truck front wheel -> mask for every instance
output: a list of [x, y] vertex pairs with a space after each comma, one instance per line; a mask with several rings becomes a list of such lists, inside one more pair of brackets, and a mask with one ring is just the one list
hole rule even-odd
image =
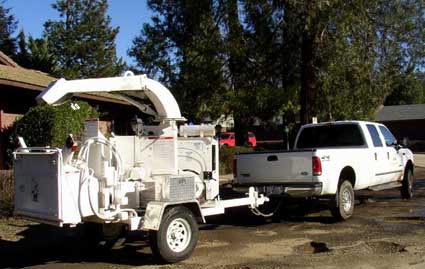
[[159, 230], [150, 232], [150, 243], [153, 254], [162, 261], [168, 263], [173, 263], [181, 261], [189, 257], [192, 253], [198, 241], [198, 228], [196, 220], [192, 212], [185, 207], [179, 206], [167, 209], [163, 216]]
[[411, 170], [410, 169], [406, 169], [405, 173], [403, 178], [402, 185], [400, 188], [401, 195], [403, 199], [409, 199], [413, 197], [413, 175]]
[[331, 209], [332, 216], [338, 220], [345, 220], [351, 217], [353, 213], [354, 209], [354, 204], [355, 204], [353, 187], [350, 181], [346, 180], [345, 180], [340, 183], [337, 194], [336, 195], [336, 206]]

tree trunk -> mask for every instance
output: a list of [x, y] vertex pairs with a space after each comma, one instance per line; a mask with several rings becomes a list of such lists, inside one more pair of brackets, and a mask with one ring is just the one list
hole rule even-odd
[[[244, 82], [242, 77], [244, 61], [243, 42], [242, 35], [243, 37], [243, 30], [239, 19], [238, 4], [238, 0], [229, 0], [226, 5], [228, 34], [227, 48], [229, 55], [229, 69], [233, 91], [237, 92], [244, 90]], [[233, 111], [235, 139], [237, 146], [243, 146], [246, 142], [247, 131], [249, 122], [246, 114], [240, 111]]]
[[315, 27], [312, 22], [313, 20], [313, 14], [312, 10], [314, 7], [314, 1], [310, 0], [307, 4], [306, 21], [310, 22], [305, 28], [303, 32], [302, 41], [302, 48], [301, 79], [300, 104], [300, 121], [301, 125], [306, 124], [311, 122], [312, 117], [316, 116], [315, 102], [317, 91], [317, 85], [316, 76], [314, 68], [314, 64], [315, 44], [314, 40], [315, 34], [314, 29]]

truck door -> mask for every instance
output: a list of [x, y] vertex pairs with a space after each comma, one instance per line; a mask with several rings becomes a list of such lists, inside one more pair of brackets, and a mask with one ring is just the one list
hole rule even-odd
[[382, 125], [379, 125], [379, 130], [384, 138], [385, 144], [384, 150], [385, 156], [383, 161], [383, 165], [385, 174], [382, 175], [383, 182], [388, 182], [397, 181], [401, 176], [403, 172], [403, 164], [400, 156], [397, 151], [395, 147], [396, 143], [396, 139], [386, 127]]
[[372, 140], [371, 151], [369, 151], [370, 156], [368, 157], [371, 161], [370, 166], [372, 167], [371, 172], [372, 173], [371, 177], [370, 186], [378, 185], [385, 183], [383, 175], [386, 173], [384, 164], [386, 156], [386, 152], [379, 134], [378, 130], [374, 124], [367, 124], [366, 126]]

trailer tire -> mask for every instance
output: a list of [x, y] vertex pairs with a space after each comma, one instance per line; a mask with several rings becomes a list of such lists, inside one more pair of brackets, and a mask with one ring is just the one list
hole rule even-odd
[[128, 230], [126, 225], [118, 224], [104, 224], [88, 222], [89, 223], [83, 223], [83, 236], [87, 242], [87, 244], [91, 249], [99, 251], [107, 251], [124, 243]]
[[402, 185], [400, 188], [401, 195], [402, 199], [411, 199], [413, 196], [413, 174], [411, 169], [406, 169], [404, 175], [402, 183]]
[[336, 205], [332, 208], [331, 209], [331, 213], [334, 218], [340, 221], [346, 220], [352, 216], [354, 209], [355, 200], [354, 199], [354, 192], [353, 187], [350, 181], [346, 180], [343, 180], [339, 185], [338, 190], [336, 196]]
[[178, 206], [177, 207], [167, 208], [164, 214], [158, 231], [150, 231], [150, 245], [154, 256], [164, 263], [173, 263], [181, 261], [189, 257], [196, 246], [198, 239], [198, 226], [195, 218], [192, 212], [184, 206]]

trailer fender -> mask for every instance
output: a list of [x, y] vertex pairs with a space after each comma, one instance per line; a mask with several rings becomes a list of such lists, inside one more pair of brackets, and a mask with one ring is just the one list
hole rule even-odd
[[148, 203], [144, 217], [142, 228], [142, 230], [153, 230], [158, 231], [160, 227], [161, 221], [166, 208], [170, 207], [179, 206], [183, 206], [187, 208], [192, 211], [198, 222], [205, 223], [205, 219], [201, 212], [200, 206], [198, 201], [194, 200], [188, 201], [168, 202], [158, 201], [152, 201]]

